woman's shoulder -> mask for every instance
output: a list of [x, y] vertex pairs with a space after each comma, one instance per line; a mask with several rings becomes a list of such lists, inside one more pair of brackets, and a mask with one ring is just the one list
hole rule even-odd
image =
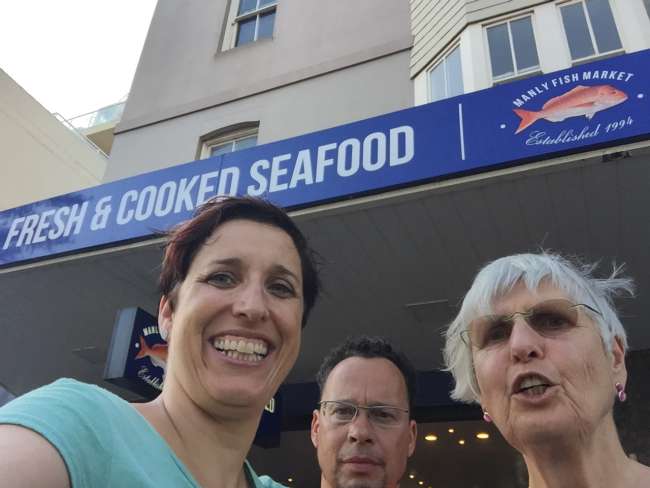
[[0, 409], [0, 422], [6, 423], [11, 418], [20, 417], [29, 418], [33, 416], [44, 418], [63, 414], [67, 416], [86, 416], [90, 419], [97, 419], [97, 413], [107, 408], [111, 409], [128, 407], [128, 403], [106, 390], [95, 385], [84, 383], [73, 379], [63, 378], [27, 393], [16, 398]]
[[96, 385], [83, 382], [70, 378], [61, 378], [51, 383], [34, 389], [29, 392], [17, 397], [6, 405], [10, 405], [15, 402], [21, 402], [26, 399], [30, 400], [44, 398], [44, 397], [56, 399], [63, 398], [74, 398], [80, 396], [85, 396], [89, 398], [94, 397], [101, 398], [112, 394], [106, 390]]
[[188, 471], [179, 464], [169, 447], [132, 405], [104, 388], [70, 379], [62, 379], [16, 398], [0, 409], [0, 424], [12, 424], [40, 434], [58, 453], [65, 464], [73, 487], [80, 486], [121, 486], [123, 479], [131, 480], [133, 486], [178, 486], [197, 487]]
[[119, 409], [130, 408], [129, 404], [102, 388], [70, 379], [61, 379], [20, 396], [0, 408], [0, 423], [21, 427], [40, 435], [54, 448], [65, 462], [73, 486], [92, 486], [95, 476], [106, 476], [108, 467], [95, 460], [104, 460], [113, 449], [114, 437], [110, 426], [115, 415], [119, 416]]
[[156, 445], [161, 443], [152, 432], [152, 428], [133, 406], [120, 397], [101, 387], [68, 378], [64, 378], [20, 396], [0, 408], [0, 424], [11, 424], [23, 427], [38, 433], [50, 442], [62, 455], [75, 457], [81, 454], [92, 453], [96, 456], [111, 452], [115, 445], [129, 443], [138, 445], [147, 444]]

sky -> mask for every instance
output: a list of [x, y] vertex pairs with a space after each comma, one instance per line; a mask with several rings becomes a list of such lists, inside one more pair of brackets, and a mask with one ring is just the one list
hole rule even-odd
[[129, 91], [157, 0], [0, 0], [0, 67], [24, 89], [50, 112], [56, 112], [68, 119], [123, 100]]

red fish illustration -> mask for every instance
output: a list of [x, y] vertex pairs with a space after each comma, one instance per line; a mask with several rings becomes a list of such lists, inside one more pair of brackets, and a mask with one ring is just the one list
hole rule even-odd
[[141, 359], [147, 357], [151, 360], [152, 364], [160, 368], [165, 369], [168, 355], [168, 344], [156, 344], [151, 347], [148, 346], [143, 336], [140, 336], [140, 349], [134, 359]]
[[627, 100], [627, 94], [609, 85], [589, 86], [579, 85], [563, 95], [550, 99], [545, 103], [540, 111], [532, 111], [521, 109], [514, 109], [515, 113], [522, 119], [515, 134], [519, 133], [541, 118], [553, 122], [563, 121], [567, 118], [584, 115], [587, 119], [591, 119], [596, 112], [615, 106]]

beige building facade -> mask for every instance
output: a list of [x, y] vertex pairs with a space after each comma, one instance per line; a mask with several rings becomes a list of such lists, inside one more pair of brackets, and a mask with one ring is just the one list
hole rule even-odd
[[4, 71], [0, 70], [0, 148], [2, 172], [2, 190], [0, 194], [0, 210], [11, 208], [100, 184], [103, 178], [107, 163], [105, 154], [72, 129], [66, 126], [43, 107], [24, 90]]
[[238, 11], [239, 0], [208, 2], [207, 6], [189, 0], [160, 1], [157, 6], [121, 123], [117, 126], [106, 182], [112, 180], [196, 159], [207, 137], [235, 138], [242, 125], [255, 130], [259, 144], [295, 136], [412, 106], [412, 85], [408, 68], [411, 39], [408, 4], [404, 2], [381, 2], [381, 8], [375, 0], [321, 3], [297, 1], [261, 2], [273, 9], [274, 23], [272, 36], [226, 49], [227, 38], [239, 24], [230, 18]]

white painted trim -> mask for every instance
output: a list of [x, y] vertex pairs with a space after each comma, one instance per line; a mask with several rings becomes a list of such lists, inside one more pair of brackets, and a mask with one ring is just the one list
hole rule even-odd
[[224, 35], [222, 46], [222, 51], [225, 51], [231, 49], [235, 46], [235, 42], [237, 30], [237, 24], [235, 20], [240, 0], [231, 0], [229, 4], [229, 9], [225, 26], [225, 30]]
[[646, 10], [643, 0], [611, 0], [610, 2], [615, 21], [618, 26], [625, 26], [625, 29], [619, 29], [619, 34], [624, 48], [626, 52], [635, 52], [641, 50], [650, 48], [650, 11]]
[[484, 38], [483, 28], [481, 24], [472, 24], [467, 27], [461, 36], [461, 41], [466, 47], [462, 54], [469, 54], [463, 57], [464, 80], [466, 82], [466, 92], [471, 92], [491, 87], [492, 81], [490, 76], [489, 55]]
[[462, 103], [458, 103], [459, 126], [460, 138], [461, 160], [465, 161], [466, 157], [465, 152], [464, 129], [463, 112]]
[[549, 2], [535, 7], [536, 22], [534, 22], [535, 33], [537, 41], [540, 68], [543, 73], [549, 73], [572, 67], [571, 57], [558, 9], [554, 2]]

